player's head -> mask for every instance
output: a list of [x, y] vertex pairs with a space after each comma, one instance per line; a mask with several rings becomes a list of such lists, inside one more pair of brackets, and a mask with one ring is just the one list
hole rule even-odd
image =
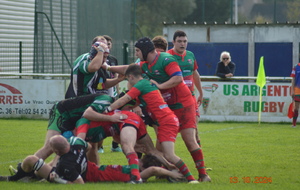
[[128, 77], [130, 75], [134, 75], [132, 76], [137, 77], [142, 76], [142, 71], [140, 66], [136, 64], [132, 63], [134, 64], [130, 64], [126, 70], [125, 73], [125, 77]]
[[54, 152], [58, 155], [62, 155], [68, 152], [70, 148], [70, 144], [68, 142], [66, 138], [65, 138], [61, 135], [56, 135], [52, 137], [51, 137], [49, 141], [51, 147]]
[[[98, 53], [96, 49], [95, 50], [96, 45], [97, 47], [102, 43], [106, 44], [107, 46], [107, 40], [103, 37], [105, 36], [96, 36], [92, 41], [92, 46], [89, 53], [90, 53], [90, 57], [88, 57], [92, 60], [96, 55]], [[105, 62], [109, 53], [109, 48], [107, 47], [103, 50], [105, 51], [103, 55], [103, 62]]]
[[173, 43], [175, 52], [179, 53], [180, 54], [184, 53], [185, 49], [186, 51], [188, 41], [187, 36], [185, 32], [181, 30], [177, 30], [174, 34], [173, 37]]
[[107, 35], [103, 35], [103, 36], [107, 41], [107, 45], [110, 50], [112, 47], [112, 38], [111, 37]]
[[173, 41], [177, 41], [175, 40], [179, 37], [187, 37], [187, 36], [185, 32], [181, 30], [177, 30], [177, 32], [176, 30], [173, 36]]
[[92, 45], [96, 43], [97, 42], [101, 42], [107, 44], [107, 39], [106, 41], [105, 37], [100, 35], [101, 36], [96, 36], [92, 41]]
[[152, 40], [153, 43], [155, 47], [156, 51], [161, 52], [166, 52], [168, 44], [166, 40], [163, 36], [155, 36]]
[[136, 54], [139, 54], [139, 51], [141, 51], [141, 55], [143, 55], [141, 57], [137, 56], [143, 61], [146, 61], [147, 59], [148, 54], [154, 50], [155, 48], [153, 43], [150, 38], [146, 37], [144, 37], [140, 39], [135, 43], [136, 50]]
[[144, 155], [141, 160], [140, 162], [142, 167], [143, 168], [145, 169], [152, 166], [156, 166], [161, 167], [162, 165], [162, 164], [155, 156], [151, 155]]
[[133, 63], [129, 65], [125, 72], [125, 77], [127, 78], [128, 82], [131, 86], [134, 86], [139, 80], [143, 78], [142, 75], [142, 71], [140, 66]]

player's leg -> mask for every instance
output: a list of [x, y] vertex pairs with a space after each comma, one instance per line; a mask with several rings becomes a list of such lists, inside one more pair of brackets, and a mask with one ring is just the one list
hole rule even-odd
[[91, 149], [87, 152], [87, 156], [88, 160], [96, 164], [97, 165], [99, 165], [100, 159], [99, 161], [98, 147], [98, 143], [95, 143], [89, 142], [91, 146]]
[[194, 161], [194, 162], [199, 174], [199, 181], [211, 181], [211, 180], [207, 174], [206, 172], [204, 159], [204, 155], [202, 149], [198, 144], [195, 137], [195, 128], [185, 128], [187, 129], [182, 129], [181, 132], [182, 139], [184, 140], [185, 144], [191, 155]]
[[191, 105], [178, 110], [175, 110], [174, 112], [178, 118], [180, 123], [180, 131], [182, 138], [184, 142], [194, 161], [194, 162], [199, 174], [199, 181], [211, 181], [209, 177], [206, 172], [204, 158], [203, 152], [201, 147], [197, 143], [195, 134], [197, 125], [196, 120], [195, 114], [196, 110], [194, 105]]
[[29, 172], [33, 170], [36, 171], [36, 174], [41, 177], [45, 179], [47, 179], [52, 169], [52, 167], [44, 162], [43, 160], [33, 155], [32, 156], [28, 156], [24, 161], [23, 160], [22, 167], [25, 172]]
[[111, 152], [122, 152], [122, 149], [120, 148], [118, 143], [113, 140], [112, 139], [112, 143]]
[[53, 152], [50, 146], [49, 141], [52, 136], [61, 134], [61, 130], [60, 130], [58, 125], [61, 125], [61, 121], [62, 117], [59, 112], [56, 108], [54, 105], [50, 112], [48, 127], [46, 136], [44, 144], [45, 145], [34, 154], [36, 157], [41, 158], [44, 160], [50, 156]]
[[34, 155], [38, 157], [38, 158], [42, 158], [44, 160], [50, 156], [53, 152], [50, 146], [49, 141], [52, 136], [61, 134], [61, 133], [55, 130], [48, 129], [47, 132], [45, 141], [43, 147], [37, 151]]
[[124, 153], [125, 154], [128, 161], [128, 163], [131, 169], [131, 181], [136, 182], [142, 181], [141, 180], [139, 169], [139, 164], [138, 157], [134, 149], [137, 137], [137, 129], [131, 126], [123, 126], [122, 130], [121, 128], [120, 136], [121, 146]]
[[296, 127], [298, 117], [299, 113], [300, 99], [299, 97], [296, 97], [294, 98], [298, 100], [295, 100], [294, 113], [292, 120], [292, 127]]
[[170, 141], [163, 141], [164, 142], [161, 142], [162, 153], [163, 152], [165, 158], [176, 166], [179, 170], [186, 178], [189, 181], [195, 181], [195, 179], [191, 173], [187, 166], [182, 159], [180, 159], [176, 154], [175, 156], [174, 147], [174, 142]]
[[52, 167], [48, 166], [50, 165], [44, 164], [44, 161], [36, 156], [32, 155], [29, 156], [28, 155], [18, 167], [17, 173], [15, 175], [7, 177], [7, 181], [17, 181], [22, 178], [28, 176], [33, 176], [34, 171], [37, 171], [37, 173], [39, 176], [45, 178], [46, 180], [52, 168]]
[[97, 145], [98, 149], [98, 153], [104, 153], [103, 142], [103, 140], [99, 141]]

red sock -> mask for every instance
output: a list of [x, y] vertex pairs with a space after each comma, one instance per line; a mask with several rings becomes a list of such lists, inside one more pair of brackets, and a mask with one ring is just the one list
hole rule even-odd
[[294, 126], [296, 126], [296, 124], [298, 116], [298, 110], [294, 110], [293, 121], [292, 119], [293, 125]]
[[203, 153], [201, 148], [199, 148], [195, 150], [190, 152], [192, 157], [193, 157], [193, 159], [199, 174], [206, 174], [205, 166], [204, 157]]
[[180, 159], [175, 165], [179, 170], [185, 177], [188, 181], [192, 181], [195, 180], [195, 179], [186, 165], [183, 161], [183, 160]]
[[127, 159], [131, 170], [131, 177], [133, 177], [132, 180], [140, 180], [139, 164], [138, 158], [136, 153], [134, 152], [130, 152], [132, 153], [128, 153], [126, 156]]

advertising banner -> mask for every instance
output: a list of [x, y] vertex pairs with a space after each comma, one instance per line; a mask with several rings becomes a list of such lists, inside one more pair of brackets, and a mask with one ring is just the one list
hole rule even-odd
[[[48, 119], [49, 115], [49, 111], [55, 102], [62, 100], [64, 97], [66, 86], [66, 80], [37, 80], [15, 79], [1, 79], [0, 84], [0, 118], [21, 118]], [[200, 121], [249, 121], [254, 122], [258, 121], [259, 105], [259, 87], [253, 82], [223, 82], [215, 81], [209, 82], [203, 81], [202, 86], [204, 95], [202, 104], [199, 108], [200, 114]], [[262, 95], [261, 118], [261, 122], [292, 122], [287, 116], [289, 106], [292, 101], [290, 94], [290, 83], [273, 83], [269, 82], [264, 86]], [[120, 91], [125, 90], [128, 82], [124, 81], [119, 84]]]
[[65, 89], [65, 80], [43, 80], [11, 79], [0, 79], [0, 118], [24, 118], [45, 119], [49, 119], [49, 111], [52, 107], [54, 103], [63, 99], [64, 99]]
[[[199, 108], [201, 115], [201, 119], [205, 120], [222, 121], [257, 121], [259, 110], [259, 87], [253, 82], [221, 82], [217, 81], [215, 82], [202, 82], [202, 86], [204, 95], [202, 104]], [[292, 101], [290, 94], [290, 83], [267, 83], [263, 88], [262, 95], [261, 118], [261, 122], [287, 122], [291, 120], [287, 116], [288, 107]]]

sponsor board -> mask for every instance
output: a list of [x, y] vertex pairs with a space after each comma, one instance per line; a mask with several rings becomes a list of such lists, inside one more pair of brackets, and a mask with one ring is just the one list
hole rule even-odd
[[[15, 118], [19, 117], [45, 119], [49, 118], [49, 111], [55, 102], [62, 100], [64, 97], [67, 81], [65, 80], [37, 80], [15, 79], [1, 79], [0, 84], [0, 118]], [[254, 122], [258, 120], [259, 106], [259, 87], [253, 82], [222, 82], [216, 81], [208, 82], [202, 82], [204, 96], [202, 104], [199, 108], [200, 114], [200, 120], [221, 121], [249, 121]], [[287, 116], [288, 108], [292, 100], [290, 94], [290, 83], [267, 83], [263, 90], [261, 112], [261, 122], [292, 122]], [[127, 82], [123, 80], [118, 87], [120, 92], [127, 89]], [[198, 91], [196, 95], [198, 98]]]
[[43, 119], [49, 119], [49, 112], [53, 105], [64, 98], [65, 90], [65, 80], [33, 80], [27, 79], [1, 79], [0, 84], [0, 118], [18, 118], [22, 117], [26, 118]]

